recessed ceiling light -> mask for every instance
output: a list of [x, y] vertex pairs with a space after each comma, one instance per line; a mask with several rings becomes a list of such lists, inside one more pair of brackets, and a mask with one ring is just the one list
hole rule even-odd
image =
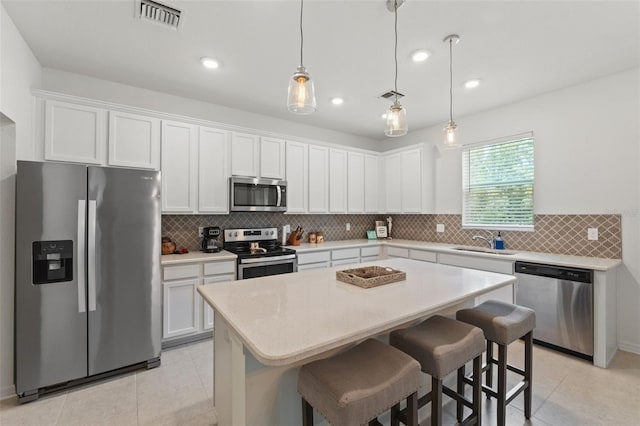
[[468, 89], [472, 89], [477, 87], [480, 85], [481, 81], [480, 79], [470, 79], [464, 83], [464, 87]]
[[202, 57], [200, 60], [202, 65], [206, 68], [211, 69], [215, 69], [219, 68], [220, 64], [218, 61], [212, 58], [206, 57]]
[[344, 103], [344, 99], [339, 97], [335, 97], [331, 99], [331, 103], [334, 105], [342, 105]]
[[429, 58], [431, 54], [428, 50], [422, 49], [416, 51], [412, 53], [411, 58], [413, 62], [423, 62]]
[[387, 113], [383, 113], [381, 116], [382, 119], [387, 119]]

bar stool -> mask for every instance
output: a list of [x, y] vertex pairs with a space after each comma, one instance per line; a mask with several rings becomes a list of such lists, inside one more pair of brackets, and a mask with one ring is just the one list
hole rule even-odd
[[326, 359], [317, 360], [301, 367], [298, 379], [298, 391], [302, 397], [303, 426], [313, 426], [313, 407], [319, 412], [334, 426], [346, 425], [381, 425], [376, 417], [391, 408], [391, 425], [397, 425], [397, 415], [402, 400], [406, 398], [409, 425], [417, 426], [417, 395], [420, 367], [418, 362], [404, 353], [375, 339], [369, 339], [346, 351]]
[[[457, 319], [478, 327], [483, 330], [487, 341], [487, 349], [486, 362], [481, 371], [486, 372], [485, 383], [481, 388], [488, 396], [497, 398], [497, 425], [505, 425], [506, 413], [506, 406], [524, 390], [525, 417], [529, 419], [531, 415], [532, 393], [532, 332], [535, 327], [535, 310], [524, 307], [494, 300], [489, 300], [473, 308], [459, 310], [456, 314]], [[518, 368], [507, 363], [507, 345], [522, 337], [525, 343], [524, 364], [524, 370]], [[506, 384], [507, 369], [520, 375], [524, 378], [507, 393]], [[469, 377], [458, 376], [458, 391], [464, 390], [465, 383], [469, 383]], [[497, 388], [493, 390], [493, 364], [497, 364], [498, 372], [498, 381]], [[498, 356], [497, 360], [493, 358], [493, 343], [498, 344]]]
[[[390, 344], [405, 352], [419, 361], [423, 372], [432, 376], [432, 390], [418, 400], [418, 409], [431, 402], [431, 425], [442, 425], [442, 393], [456, 400], [457, 404], [463, 404], [472, 409], [472, 413], [464, 420], [465, 424], [481, 424], [481, 360], [484, 350], [485, 340], [481, 329], [453, 319], [435, 315], [416, 326], [395, 331], [390, 334]], [[460, 374], [464, 375], [465, 364], [473, 359], [474, 384], [472, 401], [467, 400], [464, 396], [443, 385], [442, 381], [445, 376], [457, 369]]]

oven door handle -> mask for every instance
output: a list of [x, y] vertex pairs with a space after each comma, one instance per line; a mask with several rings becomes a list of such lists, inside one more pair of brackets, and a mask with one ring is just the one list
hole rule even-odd
[[240, 264], [253, 264], [258, 263], [266, 265], [271, 265], [275, 263], [291, 263], [289, 262], [281, 262], [284, 260], [295, 259], [297, 254], [290, 254], [288, 255], [263, 257], [240, 259]]

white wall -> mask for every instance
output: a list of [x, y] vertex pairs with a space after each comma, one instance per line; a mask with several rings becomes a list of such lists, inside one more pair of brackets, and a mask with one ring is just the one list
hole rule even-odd
[[16, 156], [21, 159], [30, 159], [34, 156], [33, 131], [34, 106], [30, 92], [32, 87], [39, 87], [41, 80], [41, 67], [3, 7], [0, 3], [0, 398], [13, 394], [13, 331], [14, 257], [14, 199]]
[[[541, 95], [531, 99], [474, 115], [456, 118], [461, 143], [466, 144], [488, 140], [533, 130], [535, 139], [535, 214], [622, 214], [623, 266], [618, 271], [618, 341], [621, 348], [640, 353], [640, 99], [640, 69], [634, 69], [579, 85]], [[435, 164], [435, 212], [440, 213], [461, 214], [461, 151], [440, 149]], [[441, 146], [442, 125], [414, 132], [400, 140], [381, 142], [385, 149], [423, 142]]]
[[232, 125], [297, 137], [311, 139], [365, 149], [377, 149], [378, 142], [372, 139], [307, 125], [200, 101], [118, 83], [54, 69], [44, 68], [43, 73], [43, 89], [56, 92], [158, 111]]

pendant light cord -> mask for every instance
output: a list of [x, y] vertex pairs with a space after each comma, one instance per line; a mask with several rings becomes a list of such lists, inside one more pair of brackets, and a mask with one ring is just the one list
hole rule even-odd
[[300, 41], [301, 39], [300, 48], [300, 66], [303, 66], [303, 45], [304, 41], [303, 28], [303, 10], [304, 0], [301, 0], [300, 15]]
[[397, 57], [398, 35], [398, 26], [397, 11], [398, 7], [397, 0], [394, 0], [394, 7], [395, 25], [394, 29], [395, 39], [394, 53], [395, 69], [395, 103], [398, 99], [398, 83], [397, 85], [398, 77], [398, 64]]
[[452, 115], [452, 48], [453, 38], [449, 38], [450, 48], [450, 99], [450, 123], [453, 122]]

